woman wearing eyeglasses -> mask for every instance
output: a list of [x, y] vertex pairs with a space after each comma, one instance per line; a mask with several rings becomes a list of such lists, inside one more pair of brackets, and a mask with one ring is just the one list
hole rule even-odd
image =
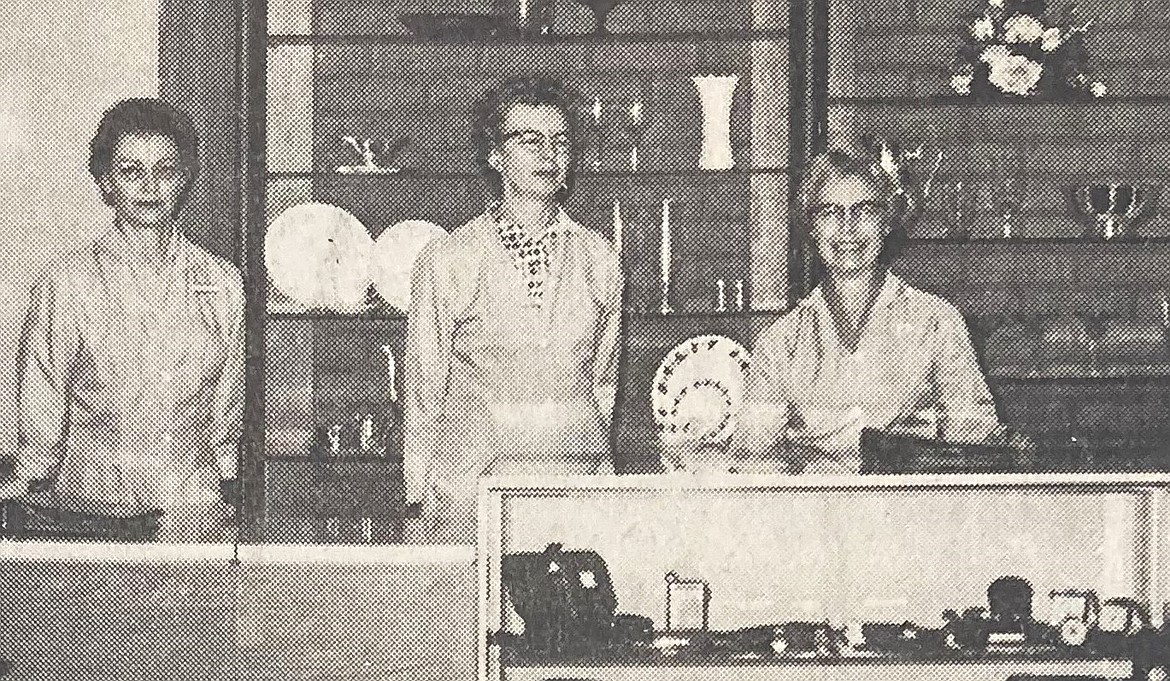
[[188, 115], [157, 99], [129, 99], [107, 110], [90, 145], [89, 169], [105, 203], [112, 207], [112, 224], [99, 238], [50, 264], [33, 288], [19, 355], [19, 448], [15, 478], [4, 487], [5, 496], [22, 496], [34, 480], [50, 482], [60, 506], [93, 513], [162, 511], [160, 540], [193, 541], [223, 538], [231, 511], [221, 498], [222, 483], [235, 479], [243, 400], [243, 287], [235, 267], [188, 241], [178, 229], [178, 218], [198, 171], [198, 139]]
[[467, 543], [474, 542], [476, 478], [483, 474], [592, 474], [610, 466], [609, 427], [615, 394], [617, 333], [620, 319], [621, 274], [616, 253], [607, 240], [572, 220], [561, 206], [573, 184], [578, 130], [569, 97], [557, 81], [517, 78], [488, 93], [477, 106], [474, 130], [478, 164], [492, 199], [485, 212], [427, 248], [415, 263], [408, 327], [406, 374], [405, 472], [408, 500], [422, 502], [423, 517], [412, 533], [416, 541]]
[[794, 472], [857, 472], [860, 465], [859, 441], [862, 428], [892, 429], [934, 435], [941, 427], [947, 440], [977, 442], [998, 434], [994, 404], [975, 357], [964, 320], [955, 308], [942, 299], [909, 286], [888, 269], [904, 235], [898, 223], [906, 205], [877, 161], [860, 152], [832, 151], [813, 159], [799, 191], [814, 257], [821, 275], [818, 287], [759, 337], [754, 349], [749, 387], [736, 441], [738, 450]]

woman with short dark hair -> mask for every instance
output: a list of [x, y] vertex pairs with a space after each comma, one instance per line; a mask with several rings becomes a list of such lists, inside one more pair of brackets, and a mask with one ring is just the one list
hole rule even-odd
[[904, 238], [901, 221], [908, 207], [895, 175], [884, 169], [879, 156], [862, 151], [835, 150], [817, 156], [806, 171], [799, 194], [810, 246], [820, 274], [818, 286], [756, 340], [744, 410], [736, 437], [736, 448], [747, 454], [769, 459], [786, 471], [857, 472], [860, 464], [859, 441], [862, 428], [920, 431], [955, 441], [981, 441], [999, 432], [993, 401], [975, 356], [964, 320], [954, 307], [942, 299], [909, 286], [888, 269]]
[[573, 99], [558, 82], [537, 77], [508, 81], [481, 99], [473, 126], [479, 167], [492, 199], [485, 212], [422, 251], [413, 273], [407, 342], [405, 468], [408, 498], [422, 502], [424, 514], [415, 541], [474, 542], [476, 477], [486, 473], [592, 474], [609, 466], [609, 427], [615, 394], [617, 337], [620, 315], [621, 275], [616, 253], [607, 240], [572, 220], [561, 207], [570, 190], [579, 148]]
[[113, 224], [101, 237], [49, 263], [34, 285], [19, 354], [19, 447], [15, 480], [5, 487], [9, 493], [23, 494], [31, 481], [48, 481], [62, 504], [84, 510], [163, 510], [161, 539], [190, 541], [212, 538], [223, 531], [230, 511], [220, 499], [221, 482], [235, 478], [243, 399], [243, 287], [236, 268], [185, 239], [176, 223], [199, 170], [198, 137], [186, 114], [157, 99], [128, 99], [106, 111], [90, 146], [89, 169], [105, 202], [113, 209]]

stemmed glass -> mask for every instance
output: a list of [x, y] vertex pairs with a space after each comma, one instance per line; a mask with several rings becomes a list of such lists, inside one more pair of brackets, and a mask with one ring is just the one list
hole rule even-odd
[[595, 26], [593, 31], [594, 35], [606, 35], [608, 32], [605, 27], [606, 18], [610, 11], [619, 4], [622, 0], [573, 0], [591, 10], [594, 16]]

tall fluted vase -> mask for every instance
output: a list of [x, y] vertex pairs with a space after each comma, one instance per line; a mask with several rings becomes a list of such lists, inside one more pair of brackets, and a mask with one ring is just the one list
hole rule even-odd
[[723, 170], [733, 168], [734, 162], [730, 138], [730, 119], [733, 94], [739, 79], [739, 75], [699, 75], [691, 78], [697, 90], [702, 110], [702, 144], [699, 162], [700, 168], [708, 170]]

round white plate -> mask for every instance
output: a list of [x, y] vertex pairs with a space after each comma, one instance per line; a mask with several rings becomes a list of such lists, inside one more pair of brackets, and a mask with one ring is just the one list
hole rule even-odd
[[356, 312], [364, 307], [370, 282], [369, 263], [373, 242], [364, 226], [355, 216], [336, 206], [320, 203], [302, 203], [284, 210], [270, 224], [265, 237], [265, 259], [270, 280], [283, 293], [296, 302], [309, 308], [329, 309], [340, 312]]
[[720, 442], [730, 436], [733, 422], [743, 402], [750, 355], [742, 345], [727, 337], [716, 335], [702, 335], [684, 341], [666, 355], [655, 374], [651, 400], [655, 419], [664, 435], [674, 440], [707, 443]]
[[447, 232], [437, 224], [422, 220], [406, 220], [390, 226], [375, 240], [371, 266], [371, 272], [375, 288], [386, 301], [403, 312], [409, 310], [411, 272], [420, 253], [432, 240], [446, 236]]

